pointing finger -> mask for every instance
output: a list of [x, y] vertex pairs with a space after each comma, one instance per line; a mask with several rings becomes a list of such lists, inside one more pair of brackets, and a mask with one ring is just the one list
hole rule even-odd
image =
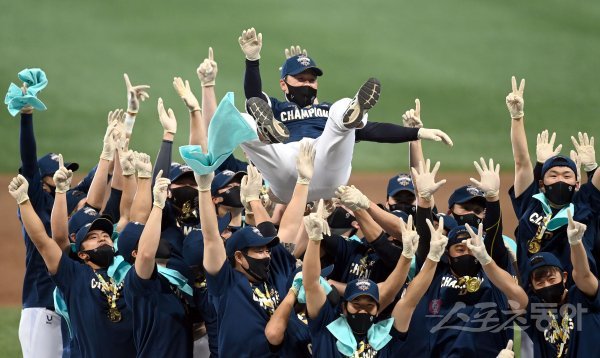
[[127, 73], [124, 73], [124, 78], [126, 86], [127, 89], [129, 90], [132, 86], [129, 78]]
[[214, 56], [213, 49], [212, 47], [209, 47], [209, 51], [208, 56], [209, 60], [213, 61], [214, 60]]
[[58, 157], [59, 164], [59, 168], [65, 167], [64, 166], [64, 162], [62, 154], [59, 154]]

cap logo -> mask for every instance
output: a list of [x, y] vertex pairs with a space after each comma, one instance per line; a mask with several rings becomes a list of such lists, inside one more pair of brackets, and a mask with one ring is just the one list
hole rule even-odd
[[475, 187], [471, 186], [468, 186], [466, 189], [466, 190], [470, 195], [475, 196], [480, 196], [481, 194], [479, 190]]
[[371, 285], [371, 283], [367, 280], [361, 279], [356, 282], [356, 286], [359, 290], [364, 291], [368, 291]]
[[297, 60], [300, 64], [306, 67], [310, 65], [311, 63], [311, 59], [303, 55], [300, 55]]
[[412, 180], [411, 179], [408, 175], [402, 174], [398, 176], [397, 181], [401, 186], [409, 186]]
[[252, 231], [257, 235], [258, 235], [262, 237], [263, 236], [261, 232], [255, 227], [252, 227]]
[[89, 207], [84, 207], [83, 210], [84, 214], [91, 216], [95, 216], [97, 215], [97, 211], [93, 208]]
[[236, 174], [233, 171], [229, 170], [225, 170], [220, 173], [227, 176], [232, 176]]
[[187, 172], [192, 170], [191, 167], [190, 167], [187, 165], [182, 165], [181, 164], [180, 169], [182, 172]]
[[345, 218], [347, 219], [350, 218], [350, 213], [346, 212], [345, 214]]

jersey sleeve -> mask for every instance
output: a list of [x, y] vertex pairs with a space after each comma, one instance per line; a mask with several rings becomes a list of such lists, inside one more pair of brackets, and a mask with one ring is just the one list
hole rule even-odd
[[[593, 314], [598, 314], [600, 310], [600, 294], [598, 289], [594, 297], [590, 297], [586, 295], [575, 286], [573, 286], [569, 291], [573, 292], [573, 297], [569, 301], [576, 305], [581, 303], [582, 307], [592, 311]], [[600, 280], [599, 282], [599, 288], [600, 286]], [[577, 309], [579, 307], [574, 307]]]
[[218, 297], [222, 296], [226, 292], [229, 287], [233, 285], [234, 281], [234, 270], [228, 260], [226, 260], [219, 271], [216, 275], [206, 274], [207, 287], [210, 295]]
[[296, 258], [287, 251], [282, 244], [276, 244], [271, 250], [271, 266], [274, 272], [279, 275], [283, 275], [288, 278], [295, 269]]
[[336, 309], [326, 301], [325, 301], [317, 317], [314, 318], [308, 317], [308, 325], [311, 337], [315, 337], [323, 333], [327, 325], [335, 320], [337, 315]]
[[418, 140], [418, 134], [419, 128], [410, 128], [391, 123], [387, 123], [373, 122], [369, 121], [363, 128], [357, 129], [355, 139], [357, 142], [361, 141], [365, 141], [381, 143], [403, 143]]
[[160, 291], [160, 283], [157, 276], [157, 271], [156, 264], [151, 276], [149, 279], [143, 279], [139, 277], [135, 269], [135, 264], [128, 272], [125, 278], [125, 284], [127, 288], [127, 294], [135, 296], [148, 296]]
[[518, 219], [524, 214], [527, 209], [528, 205], [530, 204], [531, 200], [536, 200], [531, 197], [536, 194], [537, 194], [538, 190], [536, 182], [532, 182], [528, 188], [516, 198], [513, 185], [509, 190], [509, 196], [511, 199], [513, 209]]
[[81, 273], [83, 268], [81, 264], [69, 258], [64, 252], [61, 257], [57, 271], [54, 275], [50, 275], [52, 280], [60, 290], [64, 293], [65, 297], [69, 296], [71, 284], [76, 281], [76, 277], [79, 271]]

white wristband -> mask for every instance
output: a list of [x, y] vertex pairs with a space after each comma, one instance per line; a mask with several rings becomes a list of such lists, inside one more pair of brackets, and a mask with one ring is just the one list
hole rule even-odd
[[127, 135], [131, 135], [135, 121], [136, 117], [135, 115], [133, 116], [129, 113], [127, 113], [125, 117], [124, 123], [125, 129]]

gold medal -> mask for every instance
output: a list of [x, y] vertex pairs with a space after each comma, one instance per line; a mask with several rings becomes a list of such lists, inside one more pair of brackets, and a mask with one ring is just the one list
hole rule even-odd
[[529, 243], [528, 248], [529, 253], [534, 253], [532, 254], [538, 253], [540, 249], [540, 242], [534, 239]]
[[111, 322], [116, 323], [120, 321], [121, 321], [122, 317], [121, 313], [116, 307], [114, 308], [111, 307], [108, 312], [108, 317]]
[[470, 293], [476, 292], [479, 290], [481, 283], [476, 277], [469, 277], [471, 278], [467, 278], [466, 283], [467, 291]]

